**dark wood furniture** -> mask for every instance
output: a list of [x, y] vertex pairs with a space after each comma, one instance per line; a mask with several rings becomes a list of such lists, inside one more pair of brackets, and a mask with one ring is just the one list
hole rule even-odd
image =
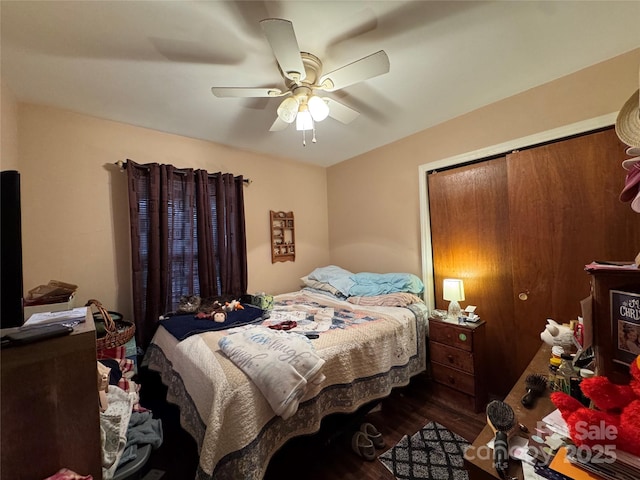
[[[550, 392], [548, 390], [540, 397], [536, 401], [533, 409], [527, 409], [522, 406], [521, 399], [526, 392], [525, 387], [525, 377], [531, 373], [546, 374], [548, 370], [548, 365], [551, 354], [551, 347], [543, 343], [535, 356], [504, 401], [512, 407], [516, 415], [516, 421], [526, 426], [529, 432], [534, 432], [538, 422], [555, 408], [549, 397]], [[470, 480], [489, 479], [500, 478], [493, 466], [493, 451], [485, 445], [493, 438], [494, 434], [490, 427], [486, 426], [477, 437], [465, 454], [465, 467], [468, 471]], [[522, 479], [522, 469], [519, 461], [510, 460], [509, 475]]]
[[458, 324], [434, 318], [429, 318], [429, 348], [431, 375], [435, 382], [434, 392], [437, 396], [449, 401], [453, 401], [473, 411], [481, 411], [485, 408], [487, 401], [487, 395], [484, 365], [485, 359], [485, 322]]
[[[594, 260], [631, 260], [637, 255], [640, 244], [640, 220], [628, 203], [619, 202], [618, 196], [624, 183], [624, 171], [620, 165], [626, 147], [619, 141], [613, 128], [506, 153], [495, 158], [455, 168], [428, 173], [428, 195], [433, 256], [436, 308], [447, 309], [442, 297], [442, 278], [463, 278], [467, 302], [479, 306], [479, 314], [487, 320], [487, 360], [489, 392], [503, 398], [536, 353], [547, 317], [565, 323], [580, 316], [580, 301], [589, 295], [589, 278], [584, 272], [584, 265]], [[514, 338], [519, 344], [514, 349]]]
[[610, 290], [622, 290], [640, 294], [640, 270], [607, 270], [587, 270], [591, 277], [592, 313], [593, 331], [594, 335], [593, 342], [596, 356], [597, 374], [605, 375], [613, 382], [625, 384], [630, 380], [629, 367], [613, 361], [618, 339], [613, 337], [612, 330], [612, 318]]
[[[28, 345], [3, 349], [0, 355], [1, 383], [1, 461], [0, 478], [4, 480], [27, 479], [42, 479], [52, 475], [62, 468], [68, 468], [82, 475], [91, 474], [95, 480], [102, 479], [100, 427], [97, 380], [96, 337], [93, 317], [88, 313], [86, 321], [75, 327], [74, 332], [67, 336], [50, 339]], [[3, 334], [16, 329], [4, 329]]]
[[272, 263], [290, 261], [295, 261], [295, 225], [293, 212], [270, 211], [271, 247]]

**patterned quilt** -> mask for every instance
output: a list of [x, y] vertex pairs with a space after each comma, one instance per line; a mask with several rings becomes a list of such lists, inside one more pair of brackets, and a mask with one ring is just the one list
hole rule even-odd
[[425, 347], [427, 308], [424, 304], [414, 304], [407, 307], [362, 307], [324, 295], [303, 290], [277, 296], [272, 316], [262, 324], [296, 318], [297, 331], [318, 333], [318, 338], [312, 341], [318, 356], [325, 360], [323, 371], [326, 378], [319, 393], [315, 390], [310, 398], [303, 398], [297, 412], [288, 419], [276, 416], [259, 389], [217, 346], [220, 338], [238, 329], [252, 328], [251, 325], [228, 330], [196, 334], [180, 342], [160, 326], [145, 357], [145, 362], [152, 370], [157, 370], [168, 387], [167, 400], [179, 406], [182, 426], [194, 437], [201, 453], [196, 479], [261, 479], [271, 457], [289, 438], [318, 431], [323, 416], [339, 412], [352, 412], [368, 402], [387, 396], [394, 387], [406, 385], [412, 376], [426, 369]]

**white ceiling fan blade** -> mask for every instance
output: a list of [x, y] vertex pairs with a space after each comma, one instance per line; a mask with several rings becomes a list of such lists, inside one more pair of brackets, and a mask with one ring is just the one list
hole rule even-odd
[[282, 120], [278, 117], [276, 117], [276, 119], [272, 125], [269, 130], [274, 132], [276, 131], [280, 131], [286, 129], [289, 125], [290, 124]]
[[270, 18], [259, 21], [271, 46], [274, 55], [284, 76], [292, 81], [298, 82], [304, 79], [306, 75], [299, 48], [293, 27], [292, 22], [282, 19]]
[[232, 87], [212, 87], [211, 89], [214, 96], [222, 98], [225, 97], [278, 97], [288, 94], [289, 92], [283, 92], [277, 88], [254, 88]]
[[334, 71], [322, 76], [319, 83], [322, 89], [331, 92], [385, 73], [389, 72], [390, 67], [389, 58], [385, 52], [382, 50], [344, 66]]
[[324, 99], [329, 107], [329, 116], [345, 124], [347, 124], [355, 120], [360, 114], [358, 112], [347, 106], [330, 98], [324, 98]]

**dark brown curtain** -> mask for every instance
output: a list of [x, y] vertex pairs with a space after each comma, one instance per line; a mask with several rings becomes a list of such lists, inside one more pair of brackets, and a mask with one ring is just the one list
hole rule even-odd
[[140, 165], [128, 159], [127, 166], [131, 232], [134, 318], [136, 326], [136, 339], [139, 346], [146, 348], [155, 332], [159, 316], [176, 309], [180, 296], [194, 294], [204, 297], [223, 295], [239, 297], [247, 292], [247, 263], [242, 176], [218, 173], [210, 174], [203, 170], [178, 169], [170, 165], [150, 164]]

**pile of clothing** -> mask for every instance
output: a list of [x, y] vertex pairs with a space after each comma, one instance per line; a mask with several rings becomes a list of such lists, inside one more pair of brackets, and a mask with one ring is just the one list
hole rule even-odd
[[136, 459], [139, 446], [149, 444], [155, 449], [161, 446], [163, 439], [162, 420], [153, 418], [151, 411], [141, 406], [139, 402], [140, 385], [133, 380], [135, 369], [134, 361], [126, 357], [126, 348], [122, 346], [98, 352], [99, 371], [108, 376], [108, 384], [101, 394], [100, 428], [102, 447], [102, 468], [103, 480], [109, 480], [113, 478], [117, 469], [127, 463]]

